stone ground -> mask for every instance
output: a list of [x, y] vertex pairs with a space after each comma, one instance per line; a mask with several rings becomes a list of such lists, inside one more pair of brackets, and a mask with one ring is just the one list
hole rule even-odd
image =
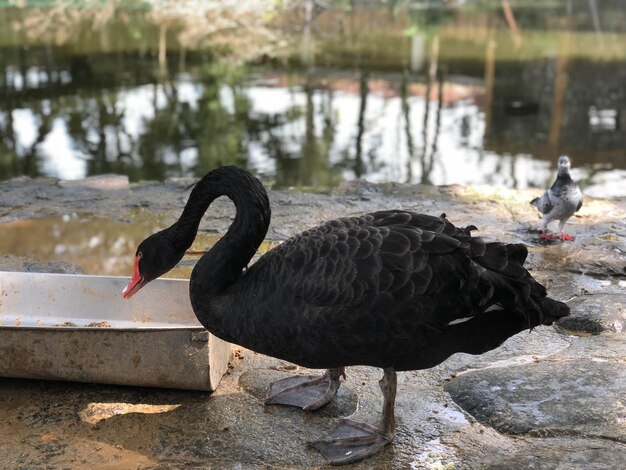
[[[586, 199], [584, 208], [566, 227], [577, 236], [576, 242], [540, 244], [533, 229], [538, 218], [528, 201], [540, 191], [516, 191], [479, 188], [376, 185], [356, 181], [328, 193], [270, 192], [274, 218], [267, 238], [276, 242], [328, 218], [387, 208], [406, 208], [436, 215], [445, 212], [454, 224], [475, 224], [484, 238], [529, 244], [530, 253], [527, 265], [534, 276], [546, 284], [553, 297], [570, 302], [573, 316], [555, 327], [543, 327], [514, 336], [500, 348], [481, 356], [458, 354], [433, 369], [399, 374], [397, 406], [397, 434], [395, 442], [377, 456], [351, 467], [358, 469], [480, 469], [607, 469], [626, 468], [626, 200]], [[0, 378], [0, 460], [3, 468], [198, 469], [328, 468], [319, 454], [305, 443], [331, 431], [342, 416], [375, 424], [380, 416], [382, 401], [378, 388], [379, 370], [363, 367], [348, 368], [348, 377], [333, 403], [315, 413], [262, 405], [270, 381], [295, 373], [307, 373], [305, 369], [237, 347], [230, 368], [216, 392], [212, 393]], [[131, 228], [150, 221], [150, 230], [173, 222], [184, 204], [191, 180], [131, 185], [123, 177], [100, 177], [74, 182], [21, 179], [0, 183], [0, 224], [69, 215], [87, 222], [105, 218]], [[20, 257], [10, 249], [0, 260], [0, 270], [76, 272], [82, 268], [63, 262]], [[219, 199], [209, 211], [201, 227], [210, 234], [224, 233], [232, 217], [232, 204]], [[130, 252], [124, 258], [130, 272]]]

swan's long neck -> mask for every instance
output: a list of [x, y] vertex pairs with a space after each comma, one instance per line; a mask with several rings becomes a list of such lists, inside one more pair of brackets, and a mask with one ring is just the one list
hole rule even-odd
[[258, 180], [247, 172], [236, 167], [222, 167], [209, 173], [196, 184], [181, 216], [175, 225], [180, 244], [189, 247], [195, 238], [201, 218], [209, 206], [217, 197], [226, 196], [232, 200], [236, 209], [236, 217], [225, 235], [217, 242], [213, 248], [200, 259], [193, 270], [191, 279], [192, 299], [199, 296], [208, 299], [223, 292], [238, 280], [241, 275], [243, 268], [247, 265], [266, 235], [271, 215], [269, 202], [266, 191]]

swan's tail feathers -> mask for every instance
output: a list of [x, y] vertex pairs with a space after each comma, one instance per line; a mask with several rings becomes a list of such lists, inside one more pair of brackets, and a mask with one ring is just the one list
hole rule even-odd
[[519, 265], [523, 265], [525, 262], [528, 255], [528, 250], [526, 246], [522, 244], [506, 244], [508, 259], [516, 261]]
[[477, 292], [485, 292], [490, 297], [489, 304], [499, 304], [503, 310], [520, 315], [526, 319], [526, 327], [531, 329], [540, 325], [551, 325], [560, 318], [569, 315], [569, 307], [564, 303], [548, 298], [545, 286], [535, 280], [523, 266], [529, 253], [525, 245], [519, 244], [506, 244], [497, 243], [487, 243], [484, 256], [474, 259], [486, 270], [480, 274], [484, 285], [489, 288], [478, 289]]
[[516, 313], [503, 310], [492, 310], [476, 317], [467, 322], [467, 326], [461, 325], [456, 325], [451, 328], [449, 334], [456, 335], [455, 339], [458, 345], [458, 352], [462, 352], [470, 354], [478, 355], [494, 349], [498, 347], [511, 337], [529, 328], [528, 323], [524, 317]]
[[538, 207], [538, 205], [540, 198], [538, 197], [535, 198], [530, 201], [531, 206], [532, 205]]
[[564, 317], [568, 316], [570, 313], [570, 308], [565, 303], [552, 299], [548, 297], [541, 298], [541, 314], [542, 312], [541, 324], [546, 325], [551, 325], [555, 322]]
[[477, 316], [466, 322], [449, 327], [446, 332], [447, 337], [455, 346], [457, 352], [463, 352], [471, 354], [481, 354], [496, 348], [502, 344], [509, 338], [516, 334], [540, 325], [550, 325], [560, 318], [569, 315], [571, 309], [564, 303], [546, 297], [541, 298], [541, 311], [538, 315], [534, 314], [523, 316], [517, 312], [498, 309], [491, 310]]

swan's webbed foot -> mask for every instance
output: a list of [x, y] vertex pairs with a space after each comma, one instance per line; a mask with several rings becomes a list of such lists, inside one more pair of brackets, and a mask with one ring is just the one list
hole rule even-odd
[[296, 376], [290, 377], [271, 383], [268, 397], [265, 402], [266, 405], [275, 404], [293, 406], [299, 407], [305, 410], [315, 410], [329, 403], [335, 395], [340, 385], [340, 376], [345, 376], [344, 368], [336, 368], [334, 369], [328, 369], [324, 375], [320, 376]]
[[560, 238], [561, 240], [566, 241], [574, 241], [575, 239], [575, 237], [571, 235], [569, 235], [564, 232], [562, 232]]
[[384, 396], [382, 420], [380, 429], [369, 425], [349, 420], [343, 420], [339, 426], [325, 439], [308, 443], [313, 447], [317, 449], [331, 464], [340, 465], [357, 462], [380, 452], [384, 447], [392, 442], [395, 432], [395, 419], [394, 412], [397, 383], [396, 373], [393, 368], [385, 368], [383, 377], [379, 383]]
[[320, 452], [324, 458], [332, 464], [336, 465], [340, 465], [352, 463], [362, 460], [377, 453], [393, 440], [393, 434], [389, 436], [385, 436], [381, 431], [374, 427], [369, 425], [349, 420], [344, 420], [326, 439], [310, 442], [309, 444]]

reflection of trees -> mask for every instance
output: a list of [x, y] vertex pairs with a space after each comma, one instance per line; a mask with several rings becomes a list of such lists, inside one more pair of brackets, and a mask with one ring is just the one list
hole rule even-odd
[[[245, 122], [237, 119], [237, 115], [247, 115], [251, 106], [239, 87], [234, 85], [225, 72], [205, 72], [199, 84], [200, 95], [196, 104], [181, 99], [178, 82], [169, 76], [158, 82], [151, 83], [152, 95], [150, 116], [142, 121], [143, 128], [138, 138], [134, 138], [126, 131], [123, 121], [126, 110], [118, 109], [116, 95], [105, 92], [90, 99], [95, 103], [89, 116], [84, 116], [84, 107], [78, 106], [70, 119], [72, 135], [83, 151], [91, 155], [88, 166], [89, 173], [120, 172], [130, 174], [133, 179], [163, 180], [169, 176], [188, 173], [201, 174], [221, 164], [235, 164], [245, 165], [246, 157], [243, 144], [245, 137]], [[225, 108], [220, 98], [220, 89], [228, 87], [234, 97], [234, 114]], [[196, 148], [197, 158], [192, 167], [184, 168], [182, 160], [183, 151]], [[89, 134], [97, 135], [96, 139], [88, 139]], [[161, 105], [158, 95], [164, 99]]]
[[[3, 110], [5, 118], [0, 120], [0, 178], [5, 179], [22, 173], [20, 170], [20, 159], [17, 152], [13, 118], [13, 105], [11, 99], [5, 101], [6, 104]], [[7, 96], [6, 89], [2, 93]]]
[[[379, 159], [379, 150], [382, 140], [380, 128], [371, 129], [377, 124], [374, 120], [367, 121], [368, 99], [370, 92], [370, 84], [369, 73], [366, 71], [361, 71], [359, 78], [359, 106], [356, 124], [355, 122], [356, 132], [354, 137], [354, 141], [349, 143], [346, 148], [342, 149], [342, 154], [343, 162], [341, 165], [350, 169], [356, 178], [361, 178], [366, 176], [379, 170], [385, 163]], [[369, 137], [368, 145], [364, 144], [365, 137]], [[385, 125], [379, 122], [380, 125]]]
[[[154, 63], [137, 65], [135, 60], [112, 54], [95, 61], [84, 57], [75, 57], [70, 61], [50, 61], [50, 65], [36, 72], [43, 78], [38, 84], [11, 91], [12, 99], [0, 102], [2, 134], [0, 144], [0, 170], [3, 178], [20, 174], [39, 175], [42, 158], [40, 143], [49, 135], [53, 122], [63, 123], [77, 155], [85, 159], [87, 174], [117, 173], [128, 174], [131, 180], [159, 180], [178, 175], [201, 175], [210, 169], [223, 164], [247, 166], [249, 157], [259, 152], [275, 164], [274, 178], [277, 187], [331, 187], [341, 180], [341, 170], [360, 178], [377, 171], [384, 163], [378, 157], [381, 138], [376, 131], [377, 120], [368, 121], [370, 85], [368, 72], [361, 72], [358, 82], [358, 108], [352, 140], [343, 148], [334, 148], [337, 117], [333, 108], [333, 86], [318, 83], [314, 72], [288, 77], [291, 82], [303, 79], [300, 91], [304, 101], [277, 112], [262, 113], [254, 110], [245, 80], [248, 75], [241, 67], [210, 64], [198, 65], [198, 56], [190, 55], [186, 59], [196, 78], [191, 84], [170, 69], [156, 73]], [[407, 76], [400, 86], [409, 155], [421, 162], [421, 181], [428, 182], [436, 159], [443, 90], [442, 76], [436, 76], [439, 89], [434, 134], [429, 134], [426, 126], [435, 118], [432, 104], [426, 99], [423, 148], [417, 142], [417, 135], [411, 128]], [[13, 109], [28, 109], [34, 119], [37, 135], [28, 149], [19, 149], [15, 142]], [[25, 75], [31, 72], [33, 59], [25, 58]], [[143, 106], [141, 117], [137, 117], [137, 106]], [[438, 85], [429, 83], [428, 90]], [[126, 109], [126, 103], [135, 108]]]
[[326, 99], [322, 101], [320, 111], [323, 118], [323, 126], [320, 134], [316, 133], [315, 122], [313, 94], [313, 88], [308, 82], [305, 89], [307, 97], [306, 126], [305, 140], [303, 146], [303, 169], [300, 173], [301, 178], [300, 181], [304, 181], [307, 186], [331, 186], [337, 181], [337, 177], [330, 168], [328, 160], [329, 150], [333, 142], [335, 133], [334, 130], [335, 123], [332, 114], [332, 92], [328, 91], [321, 96]]
[[[197, 116], [189, 106], [185, 107], [186, 125], [189, 130], [189, 137], [196, 143], [198, 151], [198, 166], [195, 174], [203, 174], [216, 166], [227, 163], [245, 166], [247, 161], [247, 150], [245, 146], [248, 117], [251, 111], [252, 105], [245, 93], [239, 76], [228, 76], [228, 69], [220, 69], [220, 71], [207, 75], [202, 81], [202, 94], [198, 103]], [[232, 97], [233, 111], [226, 109], [220, 95], [221, 90], [227, 90]]]
[[[247, 156], [246, 142], [248, 127], [255, 128], [254, 119], [249, 116], [251, 105], [241, 85], [242, 75], [232, 74], [231, 69], [224, 67], [207, 67], [197, 85], [199, 97], [193, 104], [181, 98], [179, 91], [180, 80], [164, 74], [157, 81], [152, 75], [130, 68], [131, 74], [124, 73], [129, 68], [105, 57], [100, 63], [99, 76], [93, 84], [88, 81], [95, 76], [86, 58], [73, 58], [65, 67], [36, 72], [47, 79], [31, 87], [24, 79], [22, 88], [7, 80], [0, 80], [0, 92], [6, 99], [0, 100], [0, 175], [3, 179], [22, 174], [38, 177], [43, 157], [40, 146], [48, 135], [55, 119], [60, 118], [65, 125], [74, 150], [86, 159], [88, 175], [111, 172], [128, 174], [133, 179], [162, 179], [173, 175], [203, 173], [220, 164], [234, 164], [245, 165]], [[122, 97], [134, 90], [144, 89], [151, 88], [153, 92], [149, 110], [143, 110], [145, 118], [140, 124], [139, 134], [131, 134], [127, 128], [127, 114]], [[27, 149], [17, 143], [15, 112], [16, 108], [26, 112], [35, 124], [35, 137]], [[234, 110], [226, 109], [219, 94], [226, 87], [233, 96]], [[197, 159], [190, 161], [184, 169], [180, 159], [184, 151], [192, 148], [196, 149]], [[18, 77], [24, 77], [33, 73], [29, 61], [25, 60], [24, 70]], [[72, 79], [69, 83], [60, 84], [57, 78], [64, 74]], [[5, 65], [5, 77], [10, 75], [11, 65]]]
[[[340, 179], [329, 161], [329, 152], [334, 140], [335, 126], [332, 103], [333, 95], [332, 90], [315, 89], [311, 77], [307, 75], [303, 90], [306, 98], [304, 108], [293, 106], [285, 112], [274, 115], [257, 116], [251, 130], [250, 139], [255, 140], [262, 144], [269, 157], [276, 161], [275, 187], [333, 187]], [[285, 129], [301, 123], [305, 126], [302, 136], [286, 135]], [[318, 129], [318, 119], [321, 118], [321, 129]]]
[[363, 176], [365, 169], [362, 152], [363, 144], [362, 142], [365, 131], [365, 115], [367, 107], [367, 98], [369, 93], [368, 76], [366, 72], [362, 72], [360, 77], [359, 88], [360, 104], [357, 125], [357, 132], [355, 146], [355, 155], [354, 170], [356, 178], [360, 178]]
[[12, 100], [8, 99], [5, 107], [0, 109], [5, 114], [5, 118], [0, 123], [0, 132], [2, 136], [0, 147], [0, 178], [4, 179], [14, 176], [25, 174], [35, 177], [41, 175], [41, 157], [38, 147], [45, 139], [51, 130], [56, 111], [49, 103], [42, 101], [32, 103], [30, 107], [35, 127], [35, 139], [29, 146], [23, 146], [18, 143], [14, 130], [15, 122], [14, 116], [15, 106]]
[[123, 122], [125, 110], [119, 109], [117, 92], [103, 90], [99, 92], [82, 93], [79, 91], [73, 98], [73, 103], [64, 113], [68, 133], [72, 139], [74, 148], [87, 157], [87, 174], [118, 173], [132, 173], [130, 167], [127, 163], [133, 151], [129, 147], [133, 142], [132, 137], [127, 132]]
[[[441, 112], [443, 101], [443, 80], [438, 66], [439, 46], [439, 38], [434, 37], [431, 46], [429, 70], [426, 76], [425, 107], [422, 132], [423, 142], [422, 153], [420, 158], [421, 170], [420, 183], [425, 184], [432, 184], [430, 179], [436, 155], [441, 121]], [[431, 90], [436, 79], [438, 87], [437, 101], [438, 105], [436, 113], [435, 124], [435, 132], [429, 153], [428, 144], [429, 130], [428, 125], [430, 116], [431, 96]]]
[[[427, 154], [426, 135], [424, 141], [424, 146], [421, 161], [422, 166], [421, 183], [424, 184], [432, 184], [430, 177], [433, 170], [434, 164], [438, 155], [438, 144], [441, 126], [441, 115], [443, 104], [443, 93], [444, 81], [441, 73], [437, 73], [438, 83], [437, 106], [435, 121], [435, 128], [429, 155]], [[424, 126], [425, 134], [428, 119], [429, 99], [429, 95], [427, 95], [426, 102], [426, 107], [427, 111], [425, 113]]]
[[[188, 56], [188, 66], [195, 67], [197, 80], [187, 84], [171, 70], [155, 73], [154, 63], [138, 65], [136, 59], [116, 55], [104, 55], [96, 61], [78, 55], [64, 62], [50, 60], [45, 68], [35, 70], [33, 63], [39, 61], [46, 49], [27, 52], [23, 62], [23, 72], [11, 76], [23, 77], [36, 72], [41, 79], [38, 83], [18, 86], [0, 77], [0, 92], [6, 99], [0, 100], [0, 175], [3, 179], [22, 174], [38, 177], [43, 156], [40, 144], [49, 136], [53, 121], [63, 125], [75, 153], [86, 161], [87, 174], [116, 173], [128, 174], [133, 182], [140, 179], [159, 180], [178, 175], [200, 175], [220, 164], [247, 165], [251, 144], [276, 162], [276, 186], [332, 186], [341, 178], [328, 163], [330, 149], [334, 139], [333, 91], [317, 87], [310, 77], [303, 87], [305, 104], [293, 106], [284, 112], [262, 113], [253, 111], [241, 67], [211, 64], [198, 65], [197, 56]], [[16, 108], [26, 112], [35, 124], [35, 136], [27, 148], [21, 148], [16, 141], [19, 132], [14, 115]], [[2, 64], [8, 77], [13, 63]], [[138, 96], [146, 109], [136, 109]], [[187, 93], [180, 94], [184, 83]], [[126, 110], [126, 103], [136, 108]], [[193, 97], [187, 96], [191, 88]]]
[[410, 106], [408, 100], [408, 86], [409, 76], [406, 70], [402, 77], [400, 88], [400, 95], [402, 111], [405, 125], [405, 137], [407, 145], [407, 177], [406, 181], [410, 183], [413, 179], [412, 165], [415, 154], [415, 148], [410, 117]]
[[[255, 143], [277, 161], [277, 184], [285, 186], [332, 185], [338, 178], [327, 167], [328, 152], [333, 140], [332, 93], [317, 90], [311, 82], [305, 86], [306, 104], [302, 110], [295, 106], [285, 113], [262, 114], [254, 112], [243, 81], [244, 76], [237, 67], [203, 65], [192, 87], [196, 90], [193, 98], [182, 97], [179, 89], [182, 82], [170, 72], [153, 74], [123, 57], [104, 56], [96, 62], [84, 57], [74, 57], [66, 62], [48, 61], [48, 66], [35, 72], [43, 79], [33, 86], [25, 81], [22, 87], [0, 77], [0, 92], [6, 99], [0, 100], [0, 177], [5, 178], [22, 174], [38, 177], [43, 157], [40, 145], [48, 136], [54, 121], [58, 119], [65, 125], [73, 149], [86, 160], [87, 175], [111, 172], [128, 174], [132, 180], [145, 179], [161, 179], [180, 174], [201, 174], [221, 164], [247, 165], [248, 144]], [[128, 129], [128, 119], [136, 120], [125, 107], [125, 97], [141, 89], [144, 97], [147, 89], [153, 92], [147, 109], [141, 110], [144, 117], [136, 133]], [[27, 111], [35, 124], [35, 136], [26, 149], [17, 144], [15, 109]], [[284, 125], [304, 120], [304, 132], [297, 151], [285, 149]], [[25, 77], [33, 73], [33, 64], [45, 50], [35, 50], [25, 54], [20, 73], [11, 75], [12, 63], [4, 64], [5, 76]], [[323, 118], [321, 127], [316, 129], [320, 114]], [[183, 166], [183, 153], [192, 150], [187, 157]], [[70, 77], [63, 82], [59, 78], [63, 76]]]
[[48, 106], [43, 101], [35, 104], [30, 108], [34, 116], [36, 125], [36, 139], [24, 152], [21, 159], [23, 172], [32, 175], [39, 175], [40, 167], [40, 160], [37, 147], [43, 142], [50, 131], [53, 118], [55, 114], [55, 110]]
[[[192, 54], [187, 55], [187, 65], [195, 77], [192, 83], [171, 69], [159, 72], [152, 61], [138, 66], [136, 58], [112, 54], [93, 60], [82, 56], [66, 61], [50, 61], [50, 65], [37, 71], [41, 79], [37, 84], [8, 92], [12, 99], [0, 101], [2, 134], [0, 138], [0, 171], [3, 178], [21, 174], [40, 175], [42, 158], [41, 144], [49, 134], [53, 123], [64, 126], [74, 152], [85, 161], [86, 174], [120, 173], [129, 175], [131, 180], [160, 180], [179, 175], [199, 176], [220, 164], [250, 165], [260, 153], [273, 168], [276, 187], [332, 187], [340, 181], [345, 171], [359, 178], [378, 172], [385, 161], [379, 157], [384, 132], [377, 128], [385, 123], [372, 118], [370, 88], [376, 89], [378, 82], [370, 80], [367, 72], [362, 72], [356, 85], [358, 103], [350, 140], [340, 149], [335, 144], [337, 117], [333, 108], [334, 89], [351, 86], [340, 80], [333, 82], [321, 82], [314, 72], [286, 77], [291, 82], [301, 83], [296, 92], [303, 100], [279, 111], [261, 112], [255, 110], [249, 94], [250, 84], [245, 82], [248, 72], [237, 66], [218, 65]], [[438, 100], [426, 100], [423, 141], [413, 127], [420, 122], [410, 118], [408, 77], [404, 77], [400, 87], [408, 153], [421, 182], [429, 182], [436, 160], [442, 108], [443, 78], [439, 72], [427, 85], [427, 97], [431, 89]], [[36, 134], [28, 149], [21, 149], [15, 144], [14, 109], [25, 109], [32, 113]], [[27, 55], [46, 53], [41, 51], [26, 52], [25, 74], [31, 73], [33, 59]]]
[[[422, 125], [422, 146], [419, 160], [421, 172], [419, 182], [423, 184], [432, 184], [431, 175], [438, 156], [438, 145], [441, 126], [441, 117], [443, 105], [444, 78], [442, 72], [438, 70], [436, 52], [431, 57], [430, 70], [426, 77], [426, 85], [424, 99], [424, 113]], [[410, 117], [410, 106], [408, 100], [409, 75], [405, 72], [400, 85], [400, 94], [401, 104], [405, 125], [405, 134], [408, 158], [407, 167], [407, 182], [413, 182], [413, 160], [417, 158]], [[434, 133], [430, 142], [429, 126], [431, 111], [431, 94], [434, 80], [437, 84], [437, 95]]]

